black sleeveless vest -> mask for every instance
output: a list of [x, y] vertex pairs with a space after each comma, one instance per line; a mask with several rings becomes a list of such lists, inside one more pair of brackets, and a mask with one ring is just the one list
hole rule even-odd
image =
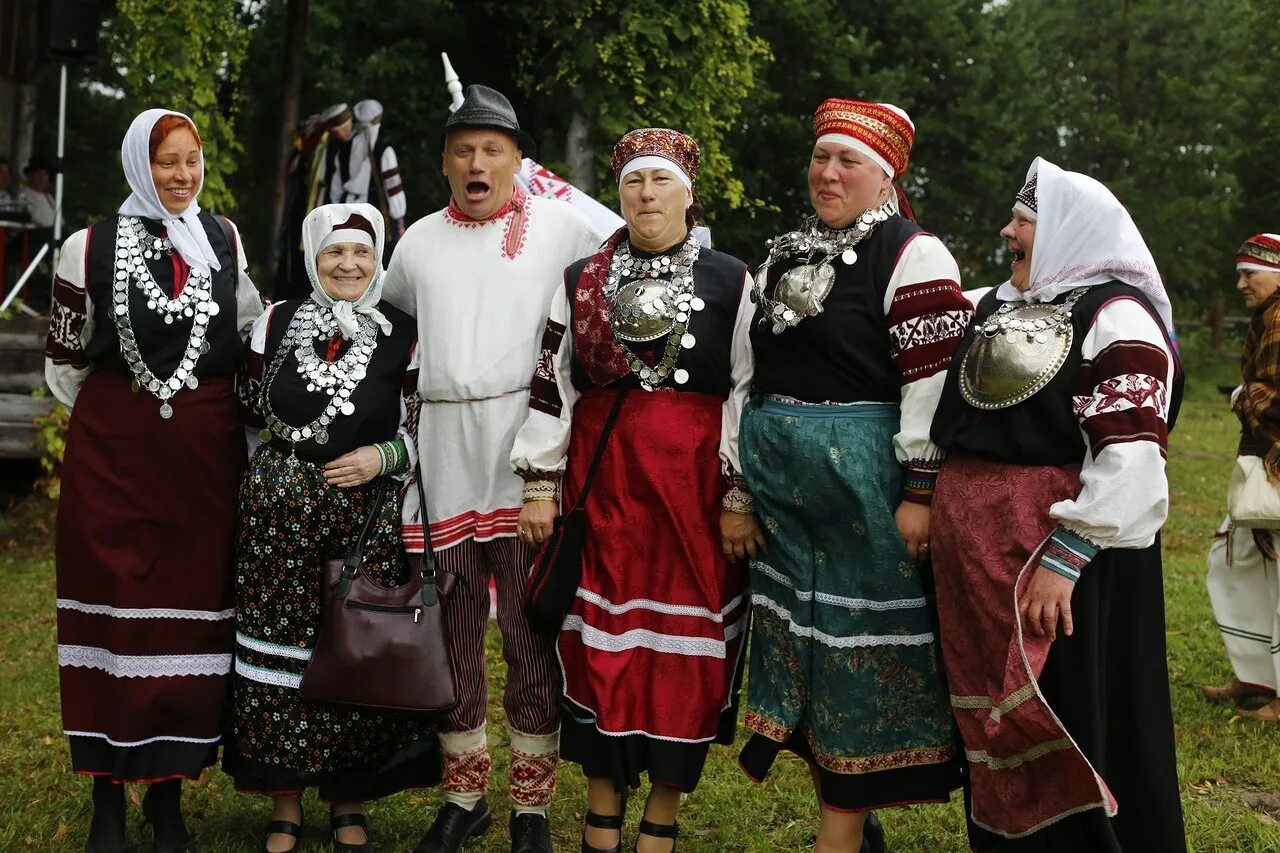
[[[770, 319], [757, 315], [752, 327], [751, 338], [756, 360], [753, 390], [760, 393], [784, 395], [808, 402], [900, 402], [902, 377], [892, 358], [888, 323], [882, 303], [902, 246], [922, 228], [898, 214], [882, 223], [866, 240], [854, 247], [859, 259], [851, 266], [834, 259], [835, 279], [821, 312], [776, 335], [772, 333]], [[798, 264], [798, 260], [771, 266], [768, 278], [770, 293], [782, 275]]]
[[[194, 374], [198, 379], [233, 378], [244, 361], [244, 349], [237, 323], [238, 264], [229, 226], [225, 229], [213, 215], [202, 211], [198, 218], [222, 268], [212, 271], [212, 296], [220, 311], [210, 317], [205, 338], [211, 349], [196, 362]], [[112, 218], [92, 226], [88, 236], [86, 291], [93, 311], [93, 331], [85, 354], [96, 369], [106, 369], [132, 375], [122, 354], [114, 317], [113, 290], [116, 234], [119, 220]], [[160, 315], [146, 306], [147, 296], [132, 283], [129, 289], [130, 318], [140, 352], [147, 366], [159, 377], [168, 377], [175, 371], [184, 354], [194, 322], [190, 317], [166, 325]], [[174, 287], [174, 268], [170, 255], [144, 260], [162, 292], [172, 295]], [[163, 228], [155, 220], [140, 219], [149, 234], [159, 236]]]

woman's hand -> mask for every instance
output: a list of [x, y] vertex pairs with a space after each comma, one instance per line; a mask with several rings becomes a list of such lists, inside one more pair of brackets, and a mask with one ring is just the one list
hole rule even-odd
[[557, 501], [547, 500], [537, 500], [525, 503], [518, 518], [517, 525], [517, 535], [523, 541], [531, 544], [540, 545], [545, 542], [552, 532], [555, 520], [559, 514]]
[[1069, 636], [1074, 632], [1071, 609], [1071, 596], [1076, 583], [1044, 566], [1037, 566], [1019, 604], [1020, 615], [1027, 629], [1039, 637], [1048, 637], [1051, 641], [1056, 640], [1057, 625], [1060, 616], [1062, 621], [1064, 635]]
[[894, 516], [896, 525], [910, 555], [919, 562], [928, 557], [929, 547], [930, 519], [930, 506], [903, 500]]
[[739, 559], [754, 558], [765, 551], [766, 542], [756, 517], [754, 513], [740, 513], [722, 510], [720, 517], [720, 528], [723, 553], [731, 559]]
[[382, 464], [382, 459], [376, 448], [370, 444], [356, 449], [327, 463], [324, 467], [324, 475], [328, 484], [343, 488], [349, 488], [362, 485], [369, 482], [380, 474]]

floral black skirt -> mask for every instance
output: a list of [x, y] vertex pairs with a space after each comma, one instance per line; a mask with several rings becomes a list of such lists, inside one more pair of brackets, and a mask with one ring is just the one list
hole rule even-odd
[[[377, 482], [345, 490], [326, 484], [321, 465], [294, 459], [266, 444], [253, 457], [241, 490], [235, 597], [237, 618], [236, 650], [228, 740], [222, 763], [241, 791], [280, 795], [316, 786], [322, 799], [330, 802], [371, 800], [409, 788], [436, 785], [441, 779], [440, 755], [429, 715], [303, 701], [298, 689], [321, 624], [322, 561], [348, 553], [375, 499]], [[362, 569], [370, 578], [387, 587], [404, 582], [406, 570], [400, 541], [399, 496], [390, 489], [367, 536]]]

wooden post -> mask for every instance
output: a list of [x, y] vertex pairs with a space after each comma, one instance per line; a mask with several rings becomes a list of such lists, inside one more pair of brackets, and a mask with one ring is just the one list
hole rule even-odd
[[277, 167], [271, 197], [271, 211], [267, 244], [270, 248], [266, 270], [266, 286], [274, 291], [277, 267], [280, 262], [281, 235], [290, 161], [293, 150], [293, 139], [299, 119], [306, 28], [309, 0], [287, 0], [282, 87]]

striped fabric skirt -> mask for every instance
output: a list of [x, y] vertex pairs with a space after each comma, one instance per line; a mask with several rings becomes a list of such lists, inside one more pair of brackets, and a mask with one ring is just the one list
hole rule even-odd
[[744, 771], [757, 780], [764, 778], [779, 750], [788, 749], [809, 761], [820, 777], [822, 803], [832, 809], [851, 811], [912, 802], [945, 801], [958, 782], [954, 762], [954, 730], [937, 652], [933, 616], [921, 569], [908, 553], [893, 519], [902, 495], [902, 473], [891, 443], [899, 423], [897, 406], [881, 404], [808, 405], [766, 398], [753, 400], [744, 412], [740, 443], [742, 464], [767, 540], [767, 553], [751, 565], [754, 633], [751, 646], [746, 727], [754, 733], [740, 755]]

